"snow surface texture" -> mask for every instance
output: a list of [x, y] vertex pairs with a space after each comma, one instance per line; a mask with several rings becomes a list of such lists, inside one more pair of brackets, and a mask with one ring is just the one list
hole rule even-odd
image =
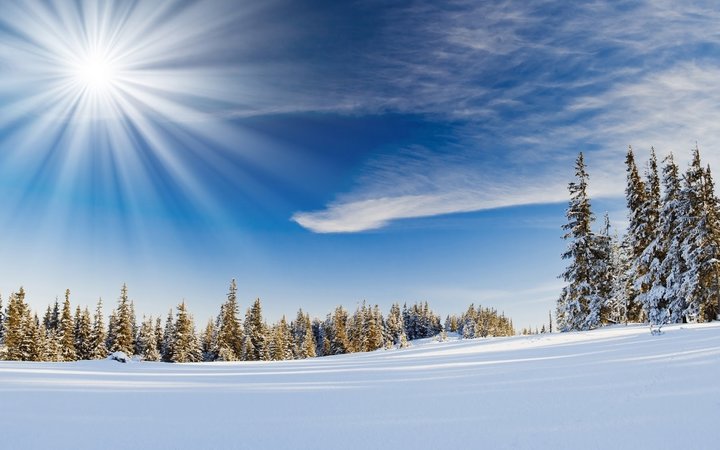
[[424, 341], [409, 349], [347, 355], [301, 361], [185, 364], [143, 363], [127, 365], [107, 360], [70, 363], [34, 363], [0, 362], [0, 449], [112, 449], [147, 448], [160, 449], [315, 449], [548, 448], [559, 449], [682, 448], [703, 449], [718, 448], [717, 426], [720, 415], [720, 323], [667, 327], [662, 335], [652, 336], [645, 326], [616, 327], [589, 332], [447, 342]]

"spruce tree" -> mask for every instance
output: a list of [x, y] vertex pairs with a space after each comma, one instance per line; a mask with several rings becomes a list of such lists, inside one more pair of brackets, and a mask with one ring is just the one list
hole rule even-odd
[[161, 353], [161, 357], [163, 361], [167, 362], [171, 362], [173, 359], [174, 337], [174, 324], [173, 311], [174, 310], [170, 309], [166, 320], [162, 338]]
[[576, 162], [576, 180], [568, 185], [571, 198], [567, 212], [568, 223], [562, 227], [567, 233], [562, 237], [569, 242], [567, 251], [562, 255], [563, 259], [569, 260], [570, 264], [561, 277], [568, 284], [563, 290], [557, 304], [557, 313], [558, 325], [561, 331], [580, 330], [587, 329], [589, 325], [587, 321], [590, 305], [597, 303], [596, 281], [593, 277], [596, 260], [595, 237], [591, 229], [591, 225], [594, 219], [591, 209], [590, 201], [587, 194], [588, 178], [583, 156], [580, 152]]
[[685, 301], [684, 317], [690, 321], [713, 320], [716, 315], [718, 284], [718, 277], [720, 273], [720, 252], [719, 233], [717, 229], [717, 206], [715, 201], [714, 188], [711, 176], [701, 166], [699, 149], [695, 147], [691, 164], [686, 173], [681, 194], [683, 204], [682, 211], [682, 227], [686, 231], [682, 247], [686, 270], [683, 276], [679, 294]]
[[61, 349], [61, 356], [63, 361], [73, 361], [77, 360], [77, 355], [75, 349], [74, 322], [72, 317], [70, 299], [69, 301], [70, 291], [68, 288], [65, 293], [65, 299], [63, 305], [58, 331], [58, 336]]
[[106, 334], [104, 324], [102, 309], [102, 300], [101, 297], [98, 301], [95, 312], [92, 329], [90, 337], [90, 359], [103, 359], [107, 357], [108, 353], [106, 342]]
[[93, 359], [92, 336], [92, 324], [89, 310], [86, 308], [81, 311], [79, 307], [76, 310], [75, 328], [74, 332], [75, 336], [75, 350], [78, 360], [86, 360]]
[[23, 331], [22, 324], [25, 306], [23, 301], [24, 297], [24, 291], [21, 286], [19, 293], [13, 293], [9, 296], [6, 316], [5, 321], [5, 358], [9, 360], [23, 360], [20, 348]]
[[268, 338], [267, 327], [263, 321], [262, 314], [262, 309], [260, 299], [256, 299], [252, 306], [247, 311], [244, 326], [245, 331], [244, 342], [244, 359], [253, 361], [260, 360], [269, 360], [270, 356], [268, 349]]
[[407, 337], [405, 333], [403, 318], [399, 304], [395, 303], [391, 306], [385, 325], [389, 339], [388, 346], [397, 346], [401, 348], [407, 345]]
[[201, 348], [201, 352], [203, 361], [214, 361], [218, 359], [222, 361], [229, 360], [226, 358], [235, 358], [234, 353], [222, 353], [225, 352], [230, 352], [230, 348], [225, 347], [219, 352], [217, 343], [218, 335], [215, 323], [216, 322], [209, 318], [207, 325], [202, 333], [200, 342]]
[[641, 257], [644, 259], [644, 264], [649, 268], [648, 277], [649, 290], [642, 298], [643, 307], [648, 320], [653, 330], [659, 330], [665, 323], [678, 321], [684, 309], [684, 302], [678, 303], [680, 282], [683, 276], [685, 263], [682, 257], [682, 245], [684, 232], [681, 225], [681, 209], [679, 169], [675, 163], [672, 154], [665, 159], [662, 176], [662, 182], [664, 190], [657, 231], [655, 237]]
[[134, 330], [134, 321], [131, 303], [128, 298], [127, 286], [124, 283], [121, 289], [121, 295], [118, 302], [118, 306], [116, 310], [116, 315], [112, 330], [113, 341], [110, 350], [112, 352], [123, 352], [129, 356], [133, 355], [135, 347]]
[[347, 311], [342, 306], [338, 306], [335, 310], [330, 323], [329, 326], [331, 330], [331, 337], [329, 340], [329, 353], [324, 353], [334, 355], [348, 353], [349, 349], [349, 345], [347, 332], [348, 318]]
[[238, 315], [237, 290], [235, 278], [231, 282], [226, 302], [222, 305], [221, 309], [217, 335], [217, 342], [218, 352], [223, 354], [221, 360], [232, 361], [240, 359], [242, 352], [242, 327]]
[[588, 312], [585, 322], [584, 328], [589, 329], [593, 329], [603, 325], [607, 325], [610, 321], [610, 301], [612, 294], [614, 269], [612, 237], [610, 234], [610, 223], [608, 215], [605, 213], [603, 227], [600, 233], [592, 235], [590, 278], [592, 281], [593, 295], [588, 306]]
[[194, 324], [192, 316], [188, 312], [184, 301], [178, 305], [173, 336], [172, 362], [176, 362], [180, 363], [187, 362], [197, 362], [201, 360], [201, 353], [195, 330]]
[[627, 234], [627, 238], [630, 251], [630, 269], [628, 275], [629, 285], [627, 291], [628, 298], [626, 315], [630, 322], [637, 322], [641, 320], [641, 296], [648, 291], [650, 287], [646, 279], [646, 275], [649, 269], [643, 261], [642, 255], [655, 237], [657, 222], [657, 212], [654, 208], [656, 204], [654, 183], [650, 190], [639, 175], [632, 148], [629, 148], [626, 159], [627, 171], [627, 181], [626, 194], [629, 224]]
[[139, 329], [137, 340], [137, 354], [141, 356], [144, 361], [160, 361], [160, 355], [158, 348], [157, 338], [154, 327], [154, 322], [152, 317], [146, 318], [144, 316]]

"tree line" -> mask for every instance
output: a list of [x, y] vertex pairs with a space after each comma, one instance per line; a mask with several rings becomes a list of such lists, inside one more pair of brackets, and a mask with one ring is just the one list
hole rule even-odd
[[98, 301], [94, 314], [77, 306], [73, 312], [68, 289], [63, 302], [48, 306], [43, 318], [32, 312], [25, 299], [26, 293], [22, 287], [10, 296], [5, 310], [0, 297], [0, 359], [31, 361], [66, 361], [104, 359], [111, 353], [122, 352], [129, 356], [134, 355], [147, 361], [184, 362], [215, 361], [260, 361], [298, 359], [390, 348], [406, 348], [411, 340], [433, 337], [445, 338], [447, 332], [455, 332], [465, 339], [514, 335], [512, 320], [494, 309], [470, 306], [462, 315], [448, 315], [443, 325], [439, 316], [432, 311], [427, 302], [406, 305], [393, 304], [385, 317], [377, 305], [371, 306], [364, 302], [351, 314], [340, 305], [322, 320], [314, 318], [300, 309], [294, 320], [289, 321], [284, 317], [270, 325], [263, 318], [261, 300], [255, 300], [241, 318], [236, 283], [233, 279], [218, 314], [198, 333], [193, 318], [184, 301], [169, 311], [164, 323], [161, 318], [145, 317], [137, 324], [134, 303], [129, 298], [126, 284], [122, 286], [120, 296], [105, 325], [102, 300]]
[[672, 323], [712, 321], [718, 319], [720, 288], [720, 202], [716, 195], [710, 167], [702, 164], [699, 149], [695, 146], [689, 167], [682, 173], [672, 154], [664, 158], [660, 169], [654, 148], [641, 176], [631, 146], [626, 157], [627, 186], [625, 190], [629, 224], [623, 238], [611, 233], [607, 214], [599, 231], [594, 231], [592, 225], [595, 219], [587, 191], [589, 178], [583, 154], [579, 154], [575, 166], [575, 180], [569, 184], [570, 202], [566, 213], [567, 222], [563, 227], [568, 246], [562, 257], [570, 262], [561, 277], [566, 283], [557, 302], [557, 324], [560, 331], [587, 330], [614, 323], [629, 322], [648, 323], [655, 334], [663, 325]]

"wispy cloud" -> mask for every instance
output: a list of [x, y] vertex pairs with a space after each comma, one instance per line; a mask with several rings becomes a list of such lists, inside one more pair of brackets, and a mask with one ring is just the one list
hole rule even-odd
[[[682, 159], [697, 139], [702, 147], [713, 148], [720, 144], [720, 133], [715, 127], [720, 113], [719, 62], [713, 57], [720, 48], [720, 11], [703, 2], [681, 6], [673, 2], [639, 2], [628, 6], [599, 2], [579, 2], [571, 10], [546, 1], [508, 2], [478, 5], [474, 2], [416, 6], [392, 14], [394, 29], [411, 30], [404, 35], [396, 34], [380, 52], [371, 54], [373, 75], [360, 87], [366, 103], [358, 102], [358, 110], [375, 108], [427, 114], [428, 119], [455, 123], [449, 143], [431, 148], [411, 148], [369, 161], [354, 190], [340, 194], [322, 210], [296, 213], [292, 220], [315, 232], [354, 232], [382, 227], [394, 220], [480, 210], [503, 206], [564, 201], [566, 183], [572, 175], [572, 161], [578, 151], [586, 151], [592, 177], [591, 194], [595, 196], [621, 196], [624, 188], [623, 154], [632, 143], [642, 159], [653, 144], [661, 154], [674, 150]], [[720, 153], [705, 151], [706, 162], [720, 164]]]

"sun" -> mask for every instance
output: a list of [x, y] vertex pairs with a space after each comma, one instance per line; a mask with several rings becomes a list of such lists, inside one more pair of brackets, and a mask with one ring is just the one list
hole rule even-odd
[[76, 82], [89, 91], [102, 92], [107, 91], [113, 87], [117, 81], [117, 67], [107, 55], [97, 52], [86, 56], [78, 60], [74, 68], [74, 77]]

